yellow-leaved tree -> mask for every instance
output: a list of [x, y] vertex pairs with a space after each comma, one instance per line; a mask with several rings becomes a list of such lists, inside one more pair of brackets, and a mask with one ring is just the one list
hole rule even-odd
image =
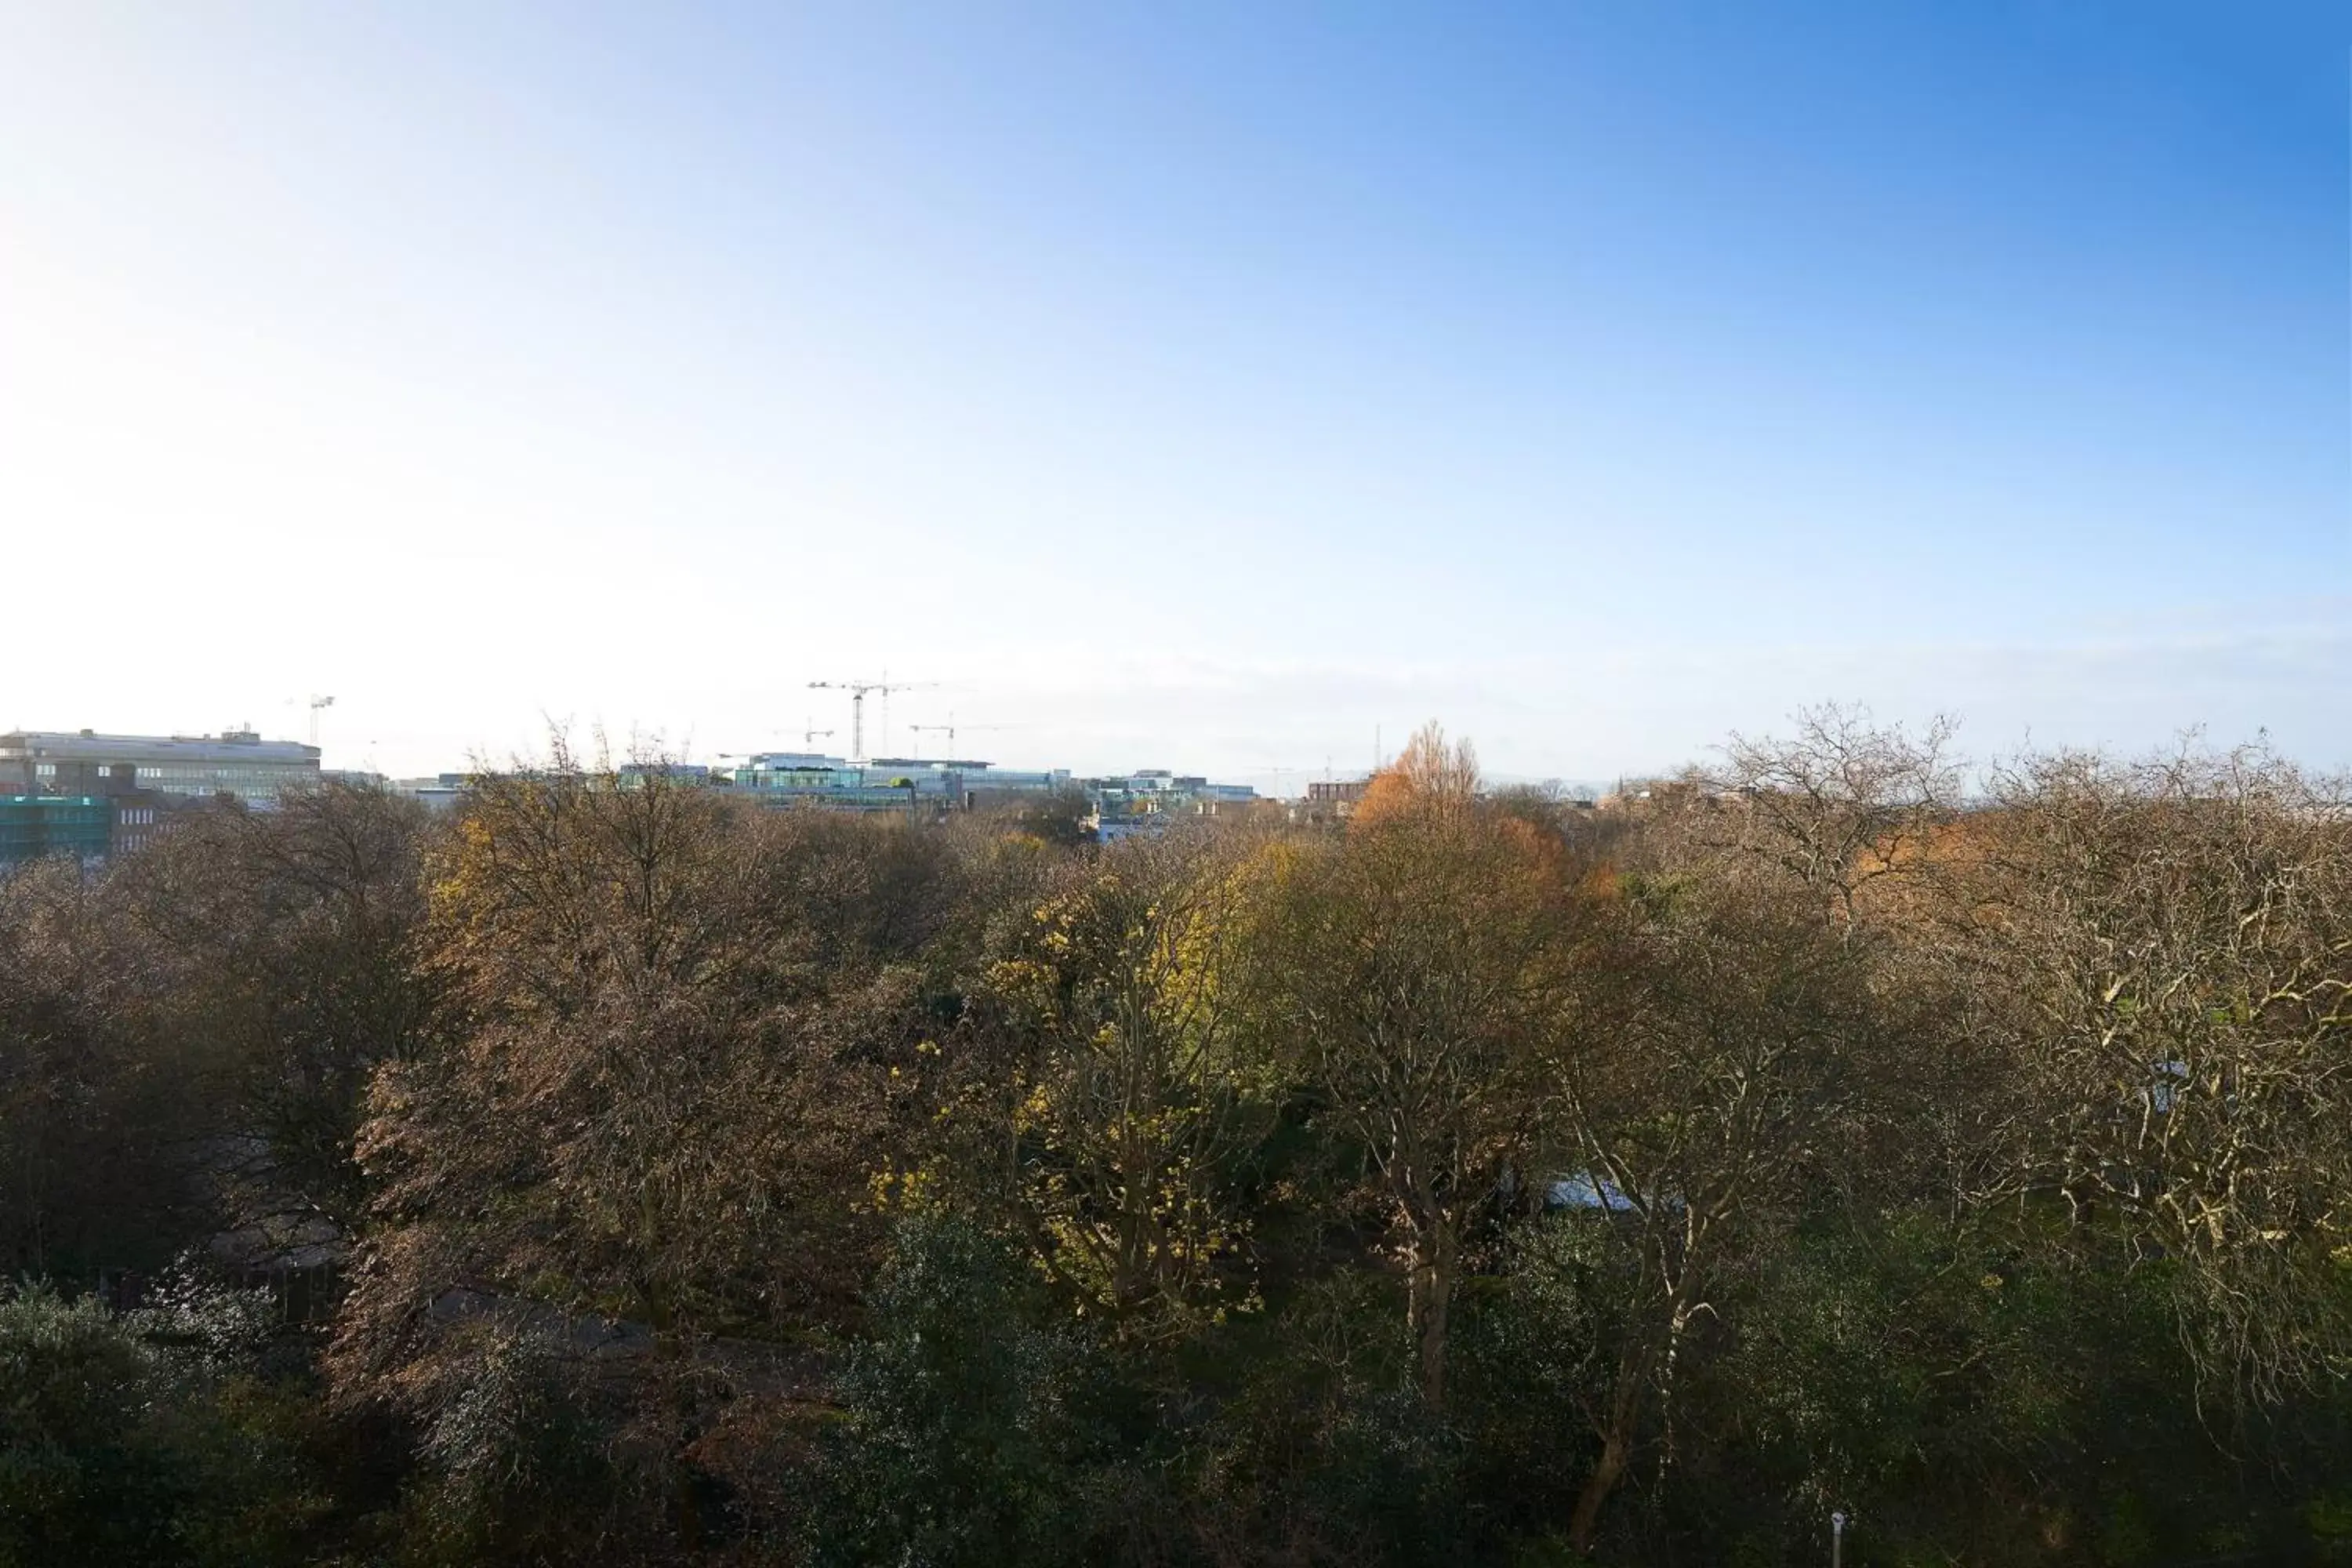
[[990, 971], [977, 1011], [996, 1034], [1012, 1079], [1010, 1137], [1017, 1209], [1040, 1265], [1123, 1332], [1150, 1335], [1177, 1330], [1248, 1297], [1236, 1250], [1244, 1227], [1234, 1165], [1266, 1123], [1270, 1097], [1237, 1046], [1232, 973], [1244, 891], [1240, 845], [1181, 829], [1160, 838], [1134, 839], [1069, 868]]

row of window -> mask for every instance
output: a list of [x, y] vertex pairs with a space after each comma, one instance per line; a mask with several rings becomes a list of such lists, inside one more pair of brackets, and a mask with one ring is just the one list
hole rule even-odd
[[[135, 778], [142, 786], [155, 788], [230, 789], [244, 792], [275, 793], [290, 779], [315, 778], [316, 771], [299, 766], [249, 767], [165, 764], [161, 766], [139, 765]], [[37, 778], [47, 780], [58, 777], [57, 763], [37, 763], [33, 769]]]
[[296, 768], [169, 767], [141, 767], [137, 782], [142, 787], [174, 793], [211, 794], [221, 790], [246, 795], [274, 795], [292, 782], [317, 777], [310, 770]]

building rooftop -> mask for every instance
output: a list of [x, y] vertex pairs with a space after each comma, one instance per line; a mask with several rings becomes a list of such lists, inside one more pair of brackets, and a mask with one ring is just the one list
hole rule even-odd
[[836, 769], [849, 766], [846, 759], [825, 754], [810, 752], [779, 752], [751, 754], [743, 759], [745, 765], [755, 770], [780, 771]]
[[21, 731], [0, 733], [0, 758], [16, 759], [37, 758], [58, 761], [189, 762], [226, 761], [316, 766], [320, 749], [296, 742], [265, 740], [250, 730], [227, 730], [215, 736], [144, 736], [110, 734], [84, 730], [77, 731]]

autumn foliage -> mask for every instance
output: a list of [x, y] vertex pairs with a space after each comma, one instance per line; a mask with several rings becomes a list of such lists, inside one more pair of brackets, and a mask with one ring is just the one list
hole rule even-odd
[[105, 873], [37, 864], [0, 881], [0, 1238], [17, 1285], [0, 1304], [0, 1561], [438, 1564], [1704, 1563], [1813, 1561], [1831, 1509], [1850, 1514], [1852, 1561], [2080, 1565], [2336, 1558], [2352, 1537], [2352, 813], [2339, 789], [2260, 751], [1961, 763], [1948, 725], [1909, 731], [1828, 708], [1596, 805], [1497, 787], [1433, 724], [1375, 776], [1345, 822], [1204, 819], [1097, 847], [1062, 808], [933, 823], [752, 809], [679, 772], [552, 754], [482, 775], [453, 816], [340, 785], [266, 813], [207, 809]]

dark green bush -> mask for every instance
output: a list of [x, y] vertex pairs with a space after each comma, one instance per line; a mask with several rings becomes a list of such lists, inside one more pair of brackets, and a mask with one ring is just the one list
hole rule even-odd
[[44, 1287], [26, 1285], [0, 1301], [0, 1563], [33, 1568], [62, 1563], [262, 1564], [303, 1561], [306, 1534], [322, 1507], [290, 1436], [286, 1396], [255, 1377], [249, 1368], [262, 1321], [257, 1303], [231, 1293], [182, 1286], [160, 1307], [129, 1316], [111, 1314], [90, 1298], [69, 1301]]

